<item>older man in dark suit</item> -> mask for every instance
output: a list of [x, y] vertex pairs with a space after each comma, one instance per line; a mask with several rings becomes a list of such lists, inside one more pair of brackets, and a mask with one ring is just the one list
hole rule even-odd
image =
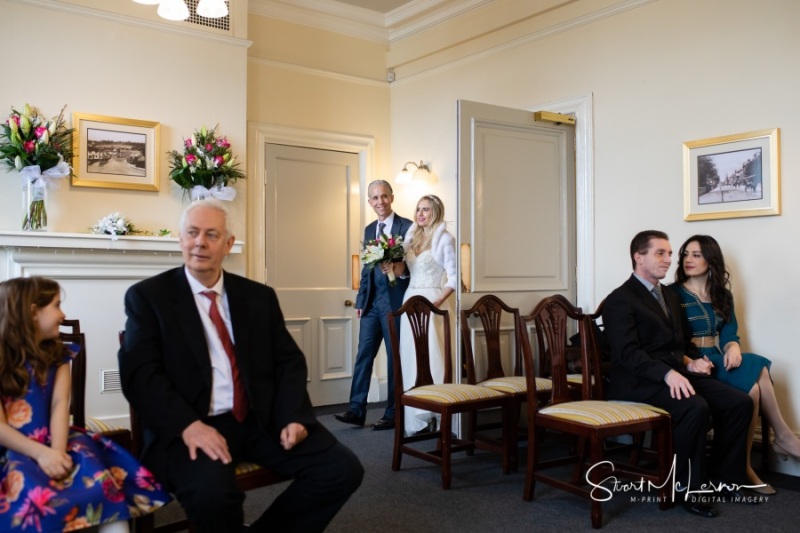
[[256, 531], [322, 531], [360, 484], [364, 472], [357, 458], [316, 420], [306, 389], [307, 370], [304, 356], [288, 332], [275, 293], [270, 287], [223, 271], [221, 264], [234, 243], [224, 205], [211, 199], [188, 206], [180, 222], [180, 245], [185, 265], [132, 285], [125, 296], [126, 334], [119, 356], [123, 393], [140, 416], [146, 432], [143, 460], [176, 496], [198, 531], [217, 532], [239, 531], [242, 527], [244, 494], [236, 488], [234, 465], [243, 460], [259, 464], [294, 480], [250, 528]]
[[[706, 436], [710, 414], [714, 425], [714, 447], [708, 473], [712, 479], [742, 485], [748, 484], [745, 472], [747, 437], [753, 404], [748, 395], [711, 377], [712, 363], [706, 358], [700, 358], [696, 347], [691, 343], [689, 330], [684, 325], [678, 297], [671, 291], [662, 291], [661, 281], [670, 267], [672, 251], [666, 233], [650, 230], [638, 233], [631, 242], [630, 252], [634, 273], [628, 280], [606, 298], [602, 313], [605, 332], [611, 347], [611, 366], [608, 398], [643, 402], [666, 409], [672, 417], [677, 482], [693, 491], [700, 488], [706, 468]], [[717, 516], [718, 510], [711, 501], [697, 499], [697, 495], [683, 499], [687, 511], [706, 517]]]
[[[360, 320], [359, 344], [351, 387], [349, 408], [345, 413], [334, 415], [337, 420], [358, 426], [364, 426], [367, 401], [374, 360], [379, 350], [381, 342], [385, 343], [388, 360], [388, 394], [387, 405], [381, 419], [372, 426], [374, 430], [394, 429], [394, 382], [391, 344], [386, 316], [391, 311], [398, 309], [402, 304], [404, 294], [409, 282], [408, 278], [398, 278], [394, 286], [390, 285], [386, 273], [393, 268], [390, 264], [377, 268], [363, 267], [356, 304], [356, 313]], [[368, 186], [368, 202], [379, 218], [367, 226], [364, 235], [364, 242], [378, 238], [380, 234], [405, 236], [413, 222], [394, 213], [392, 209], [394, 198], [391, 185], [383, 180], [375, 180]]]

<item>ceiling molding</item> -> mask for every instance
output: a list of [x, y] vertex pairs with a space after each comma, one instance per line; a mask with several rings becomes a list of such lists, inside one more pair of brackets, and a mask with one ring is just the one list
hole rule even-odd
[[414, 0], [384, 15], [375, 11], [330, 0], [249, 0], [249, 13], [255, 14], [355, 37], [387, 44], [424, 30], [479, 7], [497, 0]]

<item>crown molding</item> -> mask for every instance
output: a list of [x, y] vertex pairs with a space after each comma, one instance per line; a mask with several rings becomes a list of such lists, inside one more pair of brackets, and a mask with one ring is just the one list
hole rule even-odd
[[249, 0], [249, 13], [255, 14], [355, 37], [387, 44], [424, 30], [479, 7], [497, 0], [415, 0], [384, 15], [375, 11], [330, 0]]
[[248, 63], [261, 66], [279, 69], [317, 77], [325, 78], [372, 87], [386, 87], [390, 84], [386, 81], [378, 80], [321, 69], [293, 64], [276, 60], [253, 57], [248, 57]]

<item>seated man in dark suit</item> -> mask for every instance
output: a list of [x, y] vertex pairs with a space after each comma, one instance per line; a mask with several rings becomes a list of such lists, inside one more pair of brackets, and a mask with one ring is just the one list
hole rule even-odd
[[286, 329], [275, 292], [270, 287], [224, 271], [221, 264], [234, 243], [225, 207], [215, 199], [191, 204], [181, 216], [179, 239], [185, 265], [134, 284], [125, 296], [126, 336], [118, 358], [124, 395], [139, 414], [146, 432], [143, 460], [174, 494], [199, 532], [239, 532], [242, 527], [244, 494], [235, 487], [235, 463], [245, 460], [261, 465], [294, 480], [250, 528], [255, 531], [322, 531], [361, 483], [364, 471], [357, 457], [316, 420], [306, 389], [307, 367], [302, 353]]
[[[630, 253], [634, 271], [632, 276], [606, 298], [602, 313], [605, 332], [611, 348], [611, 369], [607, 395], [610, 399], [643, 402], [666, 409], [672, 417], [675, 460], [675, 481], [681, 489], [695, 491], [701, 488], [703, 476], [706, 471], [706, 437], [710, 414], [714, 424], [714, 445], [708, 473], [711, 479], [727, 482], [725, 489], [748, 484], [745, 472], [747, 437], [753, 406], [750, 396], [711, 377], [711, 361], [700, 357], [690, 339], [690, 332], [683, 325], [679, 299], [672, 291], [662, 291], [661, 281], [670, 267], [672, 251], [666, 233], [651, 230], [638, 233], [631, 242]], [[717, 516], [719, 510], [699, 493], [682, 498], [687, 511], [707, 517]]]

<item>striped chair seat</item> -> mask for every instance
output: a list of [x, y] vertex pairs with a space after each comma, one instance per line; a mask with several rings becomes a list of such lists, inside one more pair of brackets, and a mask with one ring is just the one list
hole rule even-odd
[[[486, 380], [478, 384], [478, 386], [485, 387], [502, 392], [510, 394], [524, 393], [528, 390], [525, 376], [509, 376], [507, 377], [500, 377]], [[552, 380], [545, 378], [536, 377], [536, 391], [547, 391], [552, 390]]]
[[86, 425], [86, 429], [94, 433], [104, 433], [116, 431], [126, 429], [121, 427], [122, 426], [111, 425], [100, 419], [92, 417], [86, 417], [85, 421]]
[[246, 462], [240, 462], [236, 464], [235, 473], [237, 476], [248, 473], [254, 472], [263, 469], [260, 465], [254, 463]]
[[569, 420], [592, 426], [599, 426], [616, 423], [653, 419], [662, 415], [651, 406], [630, 402], [612, 402], [588, 400], [587, 401], [565, 402], [539, 409], [540, 414]]
[[449, 404], [466, 401], [502, 397], [504, 393], [485, 387], [481, 387], [473, 385], [457, 384], [436, 384], [432, 385], [421, 386], [407, 391], [403, 394], [408, 397], [423, 399], [437, 403], [444, 404]]
[[626, 401], [611, 400], [610, 402], [616, 404], [621, 404], [638, 407], [644, 409], [649, 410], [661, 414], [670, 414], [666, 410], [649, 404], [636, 402]]

